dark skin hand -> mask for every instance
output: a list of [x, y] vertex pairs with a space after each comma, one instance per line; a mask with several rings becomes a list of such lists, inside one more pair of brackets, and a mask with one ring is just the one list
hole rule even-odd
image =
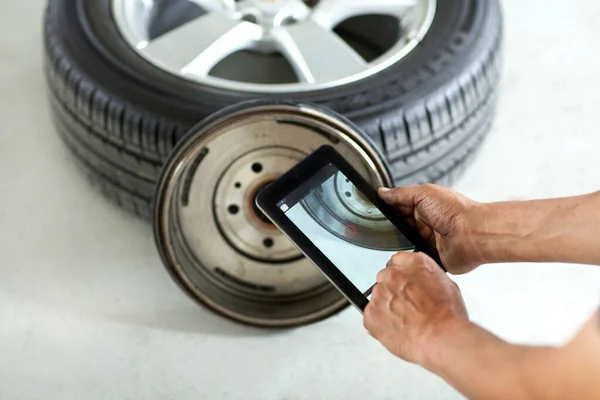
[[423, 238], [427, 239], [432, 246], [437, 248], [448, 271], [455, 274], [465, 273], [470, 271], [483, 263], [484, 259], [473, 239], [471, 228], [477, 223], [479, 207], [477, 203], [450, 189], [432, 185], [424, 185], [410, 190], [395, 190], [387, 192], [380, 192], [381, 197], [391, 205], [396, 206], [408, 219], [411, 224], [416, 227]]
[[[470, 399], [600, 399], [600, 312], [593, 315], [572, 340], [560, 347], [536, 347], [511, 345], [469, 321], [465, 305], [456, 284], [426, 255], [406, 252], [395, 255], [378, 275], [371, 300], [364, 313], [364, 327], [391, 352], [404, 360], [418, 364], [438, 375]], [[600, 265], [600, 246], [596, 243], [600, 235], [600, 192], [571, 198], [523, 202], [477, 203], [449, 189], [431, 185], [379, 191], [381, 197], [410, 217], [423, 236], [436, 246], [450, 273], [466, 273], [481, 264], [520, 261], [570, 262]]]
[[371, 299], [371, 305], [365, 316], [365, 325], [372, 335], [376, 337], [395, 355], [411, 362], [421, 364], [425, 361], [426, 356], [422, 350], [435, 334], [435, 330], [457, 320], [467, 320], [467, 312], [457, 285], [446, 277], [435, 261], [421, 253], [401, 253], [392, 257], [384, 270], [380, 271], [377, 277], [377, 283], [373, 289]]

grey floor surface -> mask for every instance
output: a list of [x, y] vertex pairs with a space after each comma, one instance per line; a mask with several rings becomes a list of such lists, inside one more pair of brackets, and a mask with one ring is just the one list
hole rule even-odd
[[[158, 259], [149, 226], [114, 208], [89, 187], [51, 126], [46, 104], [41, 66], [42, 0], [4, 1], [0, 5], [0, 271], [0, 400], [190, 399], [461, 399], [460, 395], [434, 375], [392, 357], [364, 331], [359, 314], [352, 309], [318, 324], [283, 332], [270, 333], [233, 324], [197, 307], [174, 286]], [[525, 199], [578, 194], [600, 189], [600, 53], [598, 49], [600, 6], [596, 0], [505, 0], [506, 47], [502, 98], [496, 126], [479, 158], [455, 188], [480, 201]], [[472, 319], [507, 340], [530, 344], [559, 344], [567, 340], [600, 302], [600, 269], [582, 265], [489, 265], [459, 279]]]

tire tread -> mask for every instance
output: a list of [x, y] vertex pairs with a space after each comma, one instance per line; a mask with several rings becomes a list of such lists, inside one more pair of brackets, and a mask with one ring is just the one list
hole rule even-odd
[[[137, 215], [149, 218], [154, 183], [166, 158], [189, 127], [178, 121], [154, 115], [114, 96], [106, 89], [95, 85], [91, 79], [70, 60], [57, 29], [57, 23], [51, 12], [46, 12], [44, 27], [45, 53], [45, 67], [50, 101], [56, 125], [62, 139], [73, 154], [92, 183], [107, 197]], [[499, 14], [493, 17], [482, 35], [490, 36], [480, 44], [488, 47], [476, 53], [468, 68], [458, 72], [456, 77], [414, 103], [373, 115], [358, 116], [353, 119], [380, 148], [390, 164], [395, 185], [432, 182], [449, 186], [457, 180], [474, 157], [490, 128], [494, 113], [500, 74], [502, 28]], [[398, 78], [385, 87], [328, 101], [326, 105], [338, 110], [361, 110], [387, 102], [435, 77], [457, 57], [461, 56], [468, 38], [466, 33], [458, 32], [446, 48], [440, 49], [434, 57], [419, 70]]]

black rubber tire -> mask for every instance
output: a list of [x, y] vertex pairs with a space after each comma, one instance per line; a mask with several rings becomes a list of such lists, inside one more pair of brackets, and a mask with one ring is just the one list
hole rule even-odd
[[175, 145], [188, 129], [207, 116], [226, 106], [255, 98], [291, 99], [311, 102], [328, 107], [346, 116], [359, 125], [378, 146], [390, 164], [395, 184], [435, 183], [450, 186], [470, 162], [490, 129], [493, 119], [499, 80], [502, 21], [498, 0], [439, 0], [434, 23], [424, 39], [403, 61], [368, 79], [332, 89], [297, 94], [261, 95], [218, 89], [189, 82], [162, 71], [139, 57], [122, 39], [112, 19], [109, 0], [48, 0], [45, 22], [45, 65], [49, 99], [55, 124], [65, 143], [73, 152], [91, 181], [109, 198], [136, 214], [149, 219], [154, 186], [162, 165]]

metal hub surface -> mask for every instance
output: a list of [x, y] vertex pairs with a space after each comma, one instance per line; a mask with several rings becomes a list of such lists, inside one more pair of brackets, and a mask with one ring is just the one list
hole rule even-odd
[[242, 109], [209, 124], [186, 138], [170, 159], [159, 181], [155, 213], [155, 232], [159, 249], [164, 262], [176, 280], [189, 295], [221, 313], [237, 320], [263, 326], [286, 326], [307, 323], [324, 317], [346, 306], [347, 302], [312, 263], [301, 255], [294, 245], [253, 208], [254, 198], [260, 188], [279, 176], [315, 149], [325, 144], [332, 145], [343, 155], [374, 185], [389, 185], [391, 181], [388, 170], [373, 147], [353, 128], [313, 107], [290, 105], [265, 105]]
[[245, 255], [267, 262], [285, 262], [300, 258], [301, 254], [289, 240], [256, 209], [254, 199], [261, 188], [281, 175], [304, 157], [304, 153], [291, 148], [281, 148], [270, 146], [250, 151], [236, 160], [228, 167], [217, 185], [215, 199], [213, 206], [217, 223], [223, 235], [235, 249]]
[[[180, 77], [203, 84], [239, 91], [264, 92], [285, 92], [290, 93], [329, 88], [364, 79], [392, 66], [412, 51], [429, 30], [435, 14], [437, 0], [320, 0], [312, 7], [300, 0], [172, 0], [168, 2], [156, 0], [112, 0], [114, 20], [123, 37], [139, 55], [154, 65]], [[397, 27], [397, 36], [392, 44], [368, 60], [357, 44], [340, 35], [336, 29], [351, 18], [356, 21], [353, 36], [362, 36], [364, 43], [377, 43], [381, 41], [380, 35], [390, 35], [378, 31], [368, 24], [362, 27], [357, 17], [374, 16], [389, 16]], [[272, 56], [272, 63], [259, 64], [251, 57], [236, 59], [237, 72], [231, 77], [222, 65], [229, 56], [244, 52], [281, 55], [286, 63]], [[290, 81], [253, 82], [252, 68], [266, 68], [269, 76], [278, 76], [278, 69], [292, 68], [294, 76]], [[169, 28], [156, 29], [157, 21]]]

